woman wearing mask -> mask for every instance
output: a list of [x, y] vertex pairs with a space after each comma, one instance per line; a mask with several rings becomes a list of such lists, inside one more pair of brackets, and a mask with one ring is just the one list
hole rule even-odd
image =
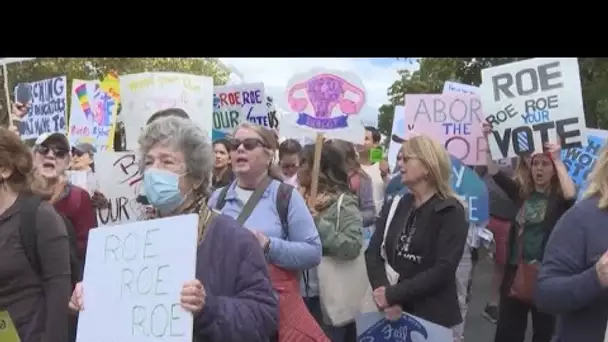
[[[232, 219], [223, 215], [216, 215], [207, 206], [207, 202], [212, 163], [212, 150], [205, 132], [189, 120], [170, 116], [157, 119], [145, 127], [139, 139], [140, 159], [144, 176], [143, 183], [148, 200], [156, 209], [160, 217], [165, 217], [184, 214], [199, 214], [199, 236], [197, 256], [196, 279], [185, 284], [182, 289], [181, 306], [194, 315], [194, 336], [197, 341], [267, 341], [276, 332], [277, 316], [277, 300], [270, 283], [263, 253], [255, 237]], [[72, 309], [79, 310], [83, 309], [82, 295], [83, 287], [79, 284], [73, 294], [70, 303]]]
[[348, 181], [349, 187], [356, 195], [364, 226], [364, 241], [368, 242], [373, 232], [373, 226], [376, 216], [375, 204], [373, 196], [373, 187], [371, 178], [363, 170], [358, 160], [358, 156], [354, 144], [343, 140], [332, 140], [332, 144], [338, 148], [344, 155], [346, 167], [348, 174]]
[[213, 142], [213, 146], [215, 158], [213, 173], [213, 178], [212, 185], [213, 189], [217, 189], [225, 186], [229, 184], [233, 181], [234, 177], [231, 166], [230, 159], [230, 150], [229, 141], [225, 139], [220, 139]]
[[[321, 239], [324, 257], [329, 257], [342, 261], [351, 261], [360, 256], [363, 245], [363, 225], [356, 198], [349, 188], [346, 167], [341, 151], [331, 144], [324, 144], [321, 154], [317, 193], [314, 199], [310, 198], [311, 173], [314, 156], [314, 145], [306, 145], [303, 149], [298, 177], [301, 188], [300, 190], [309, 204], [309, 209], [315, 219], [316, 226]], [[339, 342], [346, 341], [345, 337], [349, 329], [356, 337], [356, 331], [354, 322], [338, 328], [325, 323], [330, 321], [327, 317], [323, 318], [322, 306], [323, 298], [320, 298], [318, 272], [317, 267], [303, 272], [300, 284], [302, 294], [305, 298], [309, 309], [317, 321], [322, 327], [332, 342]], [[360, 284], [367, 279], [340, 279], [340, 283], [347, 284]]]
[[298, 141], [294, 139], [288, 139], [279, 144], [279, 164], [284, 178], [284, 182], [293, 186], [297, 188], [298, 186], [297, 175], [300, 164], [299, 158], [302, 147]]
[[308, 312], [300, 295], [298, 273], [317, 266], [321, 259], [321, 242], [313, 219], [302, 196], [290, 186], [275, 179], [280, 178], [275, 168], [271, 167], [277, 144], [271, 131], [262, 127], [244, 123], [234, 132], [234, 138], [230, 140], [232, 166], [237, 179], [231, 184], [215, 191], [209, 202], [210, 207], [219, 210], [224, 214], [235, 218], [255, 235], [263, 249], [270, 267], [273, 284], [280, 296], [281, 312], [279, 331], [279, 339], [295, 336], [299, 338], [323, 341], [323, 333]]
[[39, 270], [31, 263], [24, 244], [22, 232], [27, 228], [20, 225], [24, 220], [21, 213], [26, 211], [24, 207], [30, 203], [33, 172], [32, 156], [29, 149], [22, 143], [17, 135], [4, 128], [0, 128], [0, 311], [6, 310], [15, 326], [21, 341], [34, 342], [64, 342], [68, 340], [68, 312], [65, 304], [69, 299], [71, 290], [70, 275], [69, 243], [65, 223], [50, 203], [40, 203], [36, 210], [36, 232], [37, 238], [36, 251], [41, 265]]
[[576, 342], [580, 341], [599, 342], [605, 341], [606, 322], [608, 318], [608, 298], [605, 293], [608, 288], [608, 232], [605, 227], [608, 220], [608, 144], [602, 150], [588, 179], [589, 185], [582, 199], [558, 221], [548, 241], [539, 274], [535, 298], [535, 302], [539, 309], [557, 316], [557, 323], [553, 341], [564, 342]]
[[[549, 342], [553, 334], [554, 324], [553, 316], [540, 311], [533, 302], [533, 294], [539, 265], [542, 260], [546, 242], [558, 219], [574, 204], [576, 193], [575, 186], [568, 174], [565, 166], [560, 159], [560, 146], [553, 144], [546, 144], [547, 153], [532, 155], [529, 165], [522, 160], [514, 179], [510, 178], [499, 170], [488, 151], [488, 172], [496, 183], [518, 207], [516, 219], [512, 222], [507, 245], [507, 263], [504, 270], [499, 307], [499, 318], [494, 342], [524, 342], [529, 312], [532, 316], [533, 328], [533, 342]], [[483, 129], [486, 136], [491, 130], [490, 125], [484, 122]]]
[[450, 328], [462, 322], [457, 295], [455, 273], [463, 254], [469, 227], [463, 205], [450, 187], [451, 164], [449, 155], [440, 143], [429, 137], [420, 135], [410, 138], [403, 145], [403, 162], [401, 170], [404, 183], [410, 191], [402, 196], [396, 195], [391, 202], [384, 206], [376, 223], [376, 229], [366, 252], [367, 271], [373, 291], [373, 298], [378, 308], [384, 311], [390, 319], [399, 318], [402, 310], [442, 326]]

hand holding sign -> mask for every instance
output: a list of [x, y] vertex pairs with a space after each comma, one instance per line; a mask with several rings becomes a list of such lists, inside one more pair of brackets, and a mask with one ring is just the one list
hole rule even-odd
[[204, 306], [206, 297], [206, 293], [204, 288], [202, 284], [199, 280], [192, 280], [185, 283], [182, 288], [181, 293], [180, 301], [183, 308], [191, 313], [195, 314], [201, 311]]

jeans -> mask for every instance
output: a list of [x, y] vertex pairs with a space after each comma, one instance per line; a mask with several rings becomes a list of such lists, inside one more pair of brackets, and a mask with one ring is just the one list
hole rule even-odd
[[327, 336], [332, 342], [356, 342], [356, 327], [354, 322], [341, 327], [336, 327], [326, 324], [323, 319], [323, 315], [322, 311], [319, 297], [305, 297], [304, 300], [311, 314], [316, 320]]

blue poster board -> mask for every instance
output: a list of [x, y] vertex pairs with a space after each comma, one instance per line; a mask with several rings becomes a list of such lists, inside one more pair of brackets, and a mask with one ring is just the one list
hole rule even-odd
[[569, 174], [575, 184], [578, 188], [578, 198], [580, 199], [584, 191], [587, 187], [587, 178], [593, 169], [602, 147], [606, 141], [603, 137], [589, 135], [588, 138], [588, 144], [581, 148], [573, 148], [561, 151], [561, 158], [568, 171]]
[[469, 221], [474, 223], [481, 224], [489, 220], [489, 198], [487, 186], [483, 180], [479, 177], [475, 171], [464, 164], [458, 158], [452, 157], [452, 176], [450, 180], [453, 190], [464, 199], [468, 206]]
[[356, 319], [357, 336], [359, 342], [447, 342], [453, 342], [453, 334], [451, 329], [444, 327], [409, 314], [403, 313], [400, 319], [395, 321], [388, 321], [381, 312], [371, 312], [358, 315]]

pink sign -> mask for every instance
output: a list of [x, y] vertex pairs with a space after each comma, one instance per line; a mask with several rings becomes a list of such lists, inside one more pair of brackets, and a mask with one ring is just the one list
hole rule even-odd
[[481, 128], [481, 121], [485, 117], [483, 113], [480, 99], [477, 95], [456, 93], [448, 93], [444, 94], [413, 94], [405, 96], [405, 112], [406, 132], [413, 131], [430, 135], [442, 142], [450, 154], [459, 159], [466, 165], [485, 165], [488, 146], [483, 136]]

